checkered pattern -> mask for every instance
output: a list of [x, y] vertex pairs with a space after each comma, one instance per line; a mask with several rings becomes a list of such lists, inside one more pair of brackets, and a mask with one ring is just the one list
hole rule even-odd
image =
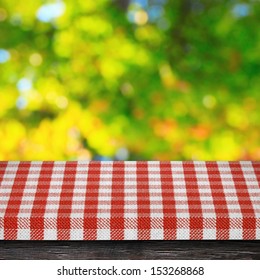
[[0, 240], [157, 240], [204, 239], [224, 240], [231, 239], [260, 239], [260, 162], [243, 161], [239, 162], [204, 162], [200, 161], [180, 162], [162, 162], [156, 161], [146, 162], [142, 161], [108, 162], [89, 161], [19, 162], [0, 162]]

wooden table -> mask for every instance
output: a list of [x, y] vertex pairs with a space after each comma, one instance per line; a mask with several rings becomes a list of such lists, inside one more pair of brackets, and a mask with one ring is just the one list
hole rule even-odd
[[251, 259], [260, 260], [260, 241], [0, 241], [0, 259], [60, 259], [64, 260], [69, 259], [84, 259], [88, 260], [95, 259], [169, 259], [173, 260], [180, 259]]

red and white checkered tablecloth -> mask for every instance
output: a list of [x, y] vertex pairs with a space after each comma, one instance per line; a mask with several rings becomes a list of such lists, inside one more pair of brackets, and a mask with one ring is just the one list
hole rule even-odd
[[159, 240], [204, 239], [227, 240], [231, 239], [252, 240], [260, 239], [260, 162], [242, 161], [238, 162], [214, 161], [209, 162], [199, 161], [180, 162], [138, 161], [112, 161], [108, 162], [88, 161], [56, 161], [30, 162], [9, 161], [0, 163], [0, 240]]

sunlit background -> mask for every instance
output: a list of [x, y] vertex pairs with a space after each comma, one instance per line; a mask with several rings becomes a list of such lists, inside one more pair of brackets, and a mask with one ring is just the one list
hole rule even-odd
[[260, 154], [260, 2], [256, 0], [241, 1], [233, 0], [65, 0], [50, 1], [36, 0], [0, 0], [0, 160], [112, 160], [260, 160]]

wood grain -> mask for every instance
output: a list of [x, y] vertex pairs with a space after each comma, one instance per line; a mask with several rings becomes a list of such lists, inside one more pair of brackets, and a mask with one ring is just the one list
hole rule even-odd
[[0, 241], [0, 259], [60, 259], [64, 260], [69, 259], [83, 259], [87, 260], [96, 259], [169, 259], [173, 260], [180, 259], [233, 259], [253, 259], [260, 260], [260, 241]]

